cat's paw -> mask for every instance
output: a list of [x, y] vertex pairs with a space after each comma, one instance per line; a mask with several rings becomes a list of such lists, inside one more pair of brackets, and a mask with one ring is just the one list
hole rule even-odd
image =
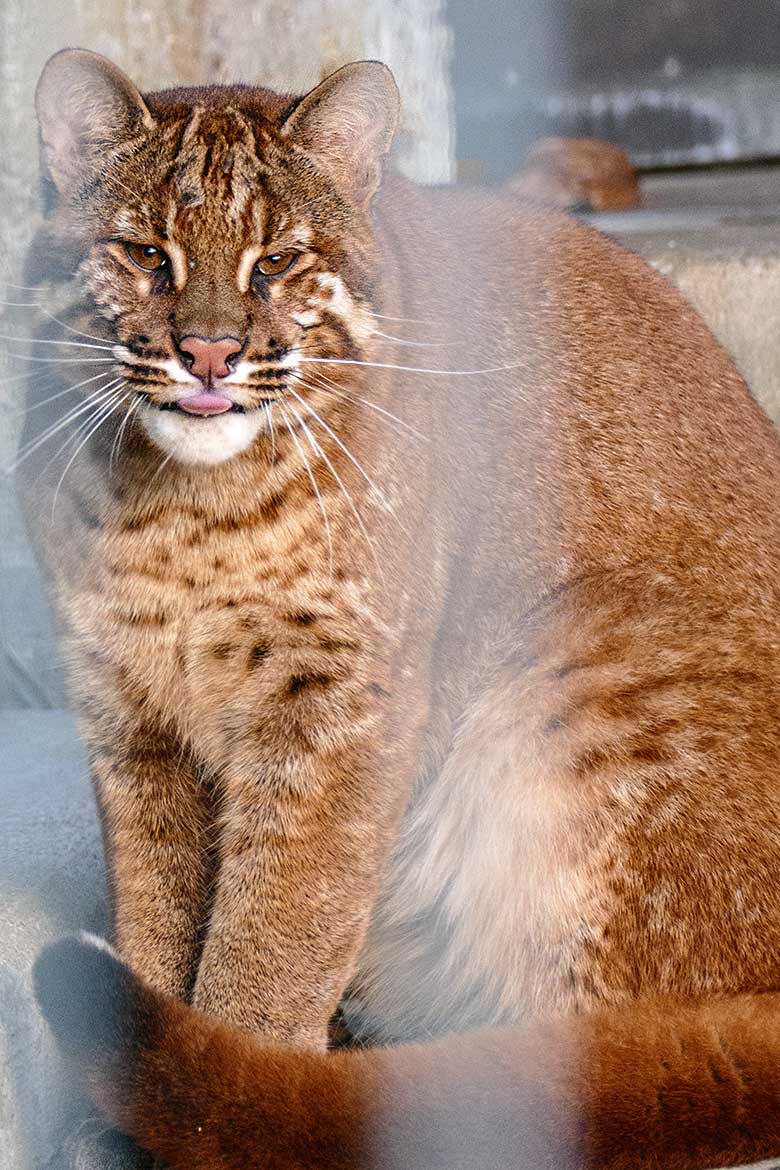
[[47, 1166], [46, 1170], [164, 1170], [161, 1163], [156, 1162], [152, 1157], [138, 1148], [128, 1137], [107, 1126], [100, 1118], [91, 1117], [84, 1120], [66, 1139], [59, 1153]]

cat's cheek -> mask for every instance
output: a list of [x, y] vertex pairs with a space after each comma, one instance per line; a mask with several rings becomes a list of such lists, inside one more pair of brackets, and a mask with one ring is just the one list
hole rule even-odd
[[141, 421], [150, 439], [166, 454], [182, 463], [192, 465], [216, 465], [227, 461], [249, 448], [260, 433], [267, 428], [266, 412], [259, 410], [245, 414], [232, 413], [211, 418], [189, 418], [178, 412], [160, 411], [152, 408], [143, 410]]

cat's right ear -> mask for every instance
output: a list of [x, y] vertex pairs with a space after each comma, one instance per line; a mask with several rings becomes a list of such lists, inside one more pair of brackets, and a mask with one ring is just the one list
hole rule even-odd
[[123, 72], [105, 57], [87, 50], [67, 49], [54, 54], [46, 63], [37, 86], [35, 100], [40, 128], [44, 166], [59, 191], [66, 195], [76, 190], [99, 169], [107, 150], [154, 127], [155, 123], [140, 93]]

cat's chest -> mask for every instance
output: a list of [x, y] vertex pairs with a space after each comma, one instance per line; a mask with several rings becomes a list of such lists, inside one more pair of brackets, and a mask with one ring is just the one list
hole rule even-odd
[[274, 695], [298, 676], [335, 676], [358, 669], [367, 647], [371, 613], [359, 583], [320, 572], [301, 549], [294, 557], [286, 549], [272, 556], [262, 533], [243, 531], [239, 538], [204, 530], [187, 539], [176, 525], [150, 534], [118, 527], [105, 533], [96, 547], [92, 570], [71, 597], [71, 621], [80, 653], [89, 646], [101, 659], [106, 680], [126, 706], [136, 700], [145, 710], [176, 724], [184, 737], [222, 743], [256, 712], [273, 705]]

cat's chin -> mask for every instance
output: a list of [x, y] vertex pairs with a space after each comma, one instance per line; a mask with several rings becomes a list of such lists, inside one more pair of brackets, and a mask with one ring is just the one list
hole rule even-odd
[[183, 464], [209, 466], [226, 462], [250, 447], [260, 432], [267, 428], [268, 420], [265, 411], [260, 409], [243, 413], [227, 413], [210, 417], [188, 416], [182, 412], [164, 411], [147, 407], [141, 411], [141, 422], [150, 439], [167, 454]]

